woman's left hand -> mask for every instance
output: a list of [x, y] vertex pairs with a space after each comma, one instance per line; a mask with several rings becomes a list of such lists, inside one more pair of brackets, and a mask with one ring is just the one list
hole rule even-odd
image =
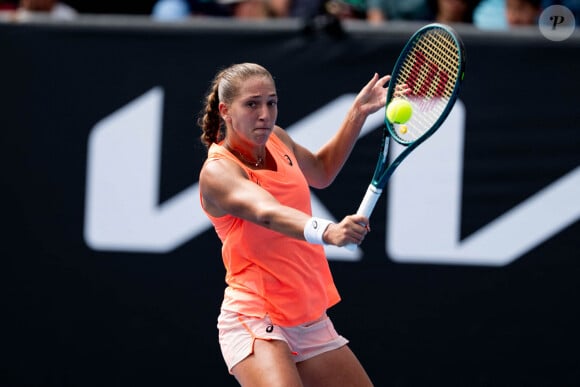
[[[357, 107], [360, 114], [368, 115], [374, 113], [385, 106], [388, 88], [386, 87], [392, 76], [387, 75], [380, 78], [376, 72], [372, 79], [364, 86], [355, 99], [355, 104]], [[407, 94], [411, 90], [405, 85], [399, 85], [396, 90], [396, 94]]]

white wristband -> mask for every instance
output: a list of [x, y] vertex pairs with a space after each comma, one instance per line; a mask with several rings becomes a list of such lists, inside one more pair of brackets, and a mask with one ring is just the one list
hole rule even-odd
[[328, 226], [333, 222], [322, 218], [312, 217], [307, 222], [304, 228], [304, 237], [309, 243], [322, 245], [326, 244], [323, 239], [323, 235]]

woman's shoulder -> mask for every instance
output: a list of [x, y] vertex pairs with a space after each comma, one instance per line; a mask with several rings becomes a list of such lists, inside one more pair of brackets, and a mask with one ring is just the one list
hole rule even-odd
[[285, 146], [291, 150], [295, 149], [294, 148], [294, 141], [286, 131], [280, 127], [276, 125], [273, 130], [273, 132], [274, 136], [278, 138]]

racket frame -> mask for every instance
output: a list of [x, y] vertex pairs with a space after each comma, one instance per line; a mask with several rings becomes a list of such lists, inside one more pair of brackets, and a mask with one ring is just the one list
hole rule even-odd
[[[415, 45], [415, 42], [423, 35], [429, 31], [435, 29], [442, 29], [450, 34], [458, 48], [459, 64], [458, 75], [445, 109], [440, 115], [435, 123], [422, 135], [414, 141], [410, 142], [406, 142], [400, 139], [393, 124], [385, 117], [384, 121], [383, 138], [380, 157], [374, 172], [371, 184], [376, 188], [383, 189], [392, 174], [402, 161], [418, 146], [430, 137], [444, 122], [452, 109], [459, 94], [461, 84], [463, 80], [465, 72], [465, 51], [463, 42], [452, 27], [439, 23], [431, 23], [417, 30], [408, 41], [399, 56], [393, 70], [393, 80], [399, 74], [408, 54]], [[387, 157], [390, 137], [405, 148], [391, 164], [385, 170], [384, 167], [388, 161]], [[394, 87], [389, 87], [386, 100], [386, 107], [391, 102], [396, 91]]]
[[[433, 125], [417, 139], [411, 142], [406, 142], [400, 139], [390, 121], [385, 117], [384, 121], [383, 134], [379, 155], [372, 179], [356, 213], [361, 214], [369, 219], [389, 179], [401, 162], [418, 146], [431, 136], [444, 122], [452, 109], [459, 94], [461, 84], [464, 78], [466, 61], [464, 45], [456, 32], [449, 26], [438, 23], [431, 23], [417, 30], [409, 39], [400, 54], [393, 69], [391, 82], [399, 74], [407, 56], [414, 46], [416, 41], [429, 30], [442, 29], [451, 35], [458, 50], [459, 62], [458, 75], [451, 94], [444, 110]], [[406, 148], [388, 165], [388, 155], [391, 138]], [[396, 92], [396, 85], [389, 86], [385, 106], [388, 106]], [[344, 247], [352, 251], [356, 249], [357, 244], [349, 244]]]

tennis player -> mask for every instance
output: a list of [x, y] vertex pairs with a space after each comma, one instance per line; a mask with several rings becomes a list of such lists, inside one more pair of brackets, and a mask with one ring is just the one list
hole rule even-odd
[[360, 244], [369, 230], [367, 218], [361, 215], [348, 215], [338, 223], [312, 217], [309, 187], [325, 188], [334, 180], [348, 157], [367, 117], [385, 105], [389, 76], [379, 77], [377, 73], [360, 91], [337, 132], [315, 153], [296, 143], [276, 122], [278, 111], [278, 98], [273, 77], [264, 67], [250, 62], [233, 65], [218, 72], [207, 93], [205, 109], [200, 113], [198, 123], [202, 129], [201, 141], [208, 147], [208, 156], [200, 173], [201, 204], [222, 242], [222, 257], [226, 272], [226, 287], [217, 326], [222, 354], [228, 369], [242, 386], [372, 386], [371, 380], [343, 337], [337, 333], [325, 311], [340, 301], [323, 248], [324, 244], [343, 246], [350, 243]]

